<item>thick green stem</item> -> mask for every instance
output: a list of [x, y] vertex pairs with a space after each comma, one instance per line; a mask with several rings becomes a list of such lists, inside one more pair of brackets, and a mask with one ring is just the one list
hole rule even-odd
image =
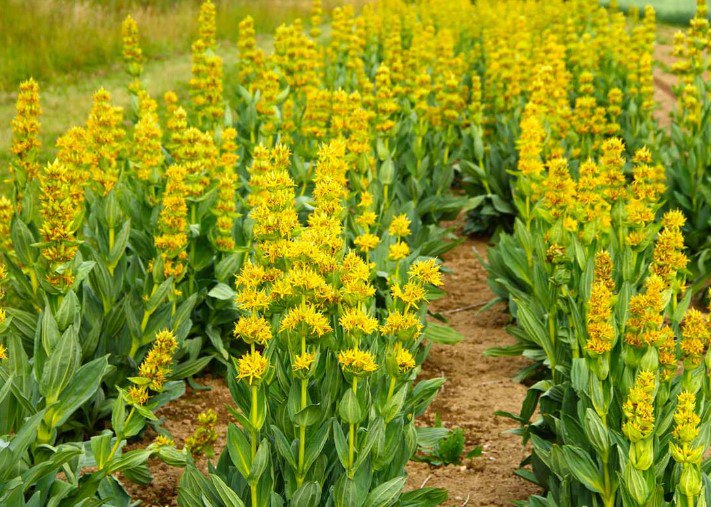
[[[299, 426], [299, 451], [298, 462], [297, 485], [299, 487], [303, 484], [305, 473], [304, 467], [305, 457], [306, 435], [306, 425], [303, 424]], [[308, 400], [308, 379], [301, 379], [301, 394], [300, 407], [302, 411], [306, 408]], [[305, 336], [301, 336], [301, 351], [302, 355], [306, 353], [306, 340]]]
[[388, 389], [387, 401], [389, 402], [392, 397], [393, 396], [396, 385], [396, 377], [392, 376], [390, 378], [389, 391]]
[[[355, 448], [356, 444], [355, 440], [356, 436], [355, 429], [355, 424], [351, 423], [349, 425], [349, 461], [348, 459], [349, 467], [349, 476], [352, 478], [355, 473], [353, 469], [354, 463]], [[358, 378], [354, 377], [352, 387], [353, 393], [357, 395], [357, 379]]]

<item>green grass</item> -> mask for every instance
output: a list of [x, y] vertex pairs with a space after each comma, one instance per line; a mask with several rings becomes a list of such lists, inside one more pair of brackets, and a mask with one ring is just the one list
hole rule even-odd
[[[646, 5], [650, 5], [654, 7], [657, 15], [657, 19], [665, 23], [681, 25], [688, 24], [689, 20], [694, 16], [696, 9], [696, 0], [618, 0], [619, 7], [626, 11], [633, 7], [643, 10]], [[605, 6], [609, 5], [610, 0], [602, 0], [600, 3]]]
[[[140, 25], [142, 47], [148, 58], [165, 58], [188, 51], [195, 34], [197, 14], [202, 0], [0, 0], [0, 92], [13, 91], [21, 81], [31, 76], [45, 84], [50, 81], [77, 81], [88, 71], [103, 68], [121, 58], [121, 22], [130, 13]], [[218, 39], [234, 41], [239, 21], [248, 14], [253, 16], [257, 33], [271, 33], [281, 23], [309, 15], [311, 0], [214, 0], [218, 13]], [[336, 0], [325, 0], [324, 7], [329, 8], [344, 3]]]

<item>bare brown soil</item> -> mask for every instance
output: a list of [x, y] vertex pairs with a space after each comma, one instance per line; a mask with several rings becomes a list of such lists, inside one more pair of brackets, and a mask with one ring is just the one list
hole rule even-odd
[[[409, 478], [408, 487], [414, 489], [424, 485], [445, 488], [450, 492], [450, 505], [489, 506], [511, 504], [513, 500], [522, 499], [536, 491], [535, 487], [513, 475], [525, 453], [519, 438], [506, 432], [516, 425], [510, 420], [495, 416], [495, 410], [518, 412], [527, 388], [510, 380], [524, 361], [486, 358], [482, 354], [487, 348], [512, 342], [504, 329], [508, 319], [502, 306], [485, 313], [478, 313], [478, 308], [493, 297], [486, 284], [486, 273], [472, 252], [475, 247], [484, 254], [487, 245], [482, 241], [467, 241], [445, 256], [446, 266], [453, 271], [446, 278], [447, 296], [433, 304], [432, 309], [449, 317], [451, 325], [465, 336], [465, 340], [454, 346], [435, 345], [422, 371], [423, 379], [442, 375], [448, 379], [444, 389], [423, 418], [423, 424], [432, 424], [437, 413], [446, 427], [462, 427], [469, 448], [479, 445], [483, 448], [482, 456], [468, 460], [461, 466], [433, 467], [423, 463], [411, 463], [408, 468]], [[217, 412], [219, 420], [216, 453], [220, 453], [225, 444], [226, 427], [231, 418], [225, 406], [233, 404], [230, 393], [222, 379], [207, 377], [199, 381], [212, 389], [208, 391], [188, 390], [187, 394], [159, 411], [158, 416], [164, 419], [163, 425], [173, 436], [179, 448], [194, 430], [197, 413], [211, 407]], [[148, 487], [126, 483], [131, 495], [148, 507], [176, 506], [177, 487], [182, 471], [153, 460], [150, 465], [155, 480]], [[131, 449], [148, 445], [156, 435], [150, 430], [140, 442], [132, 444]], [[198, 463], [204, 471], [207, 467], [207, 460], [203, 457]]]

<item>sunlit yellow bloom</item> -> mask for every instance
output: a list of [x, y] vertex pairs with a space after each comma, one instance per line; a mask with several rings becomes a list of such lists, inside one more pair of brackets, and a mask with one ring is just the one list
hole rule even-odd
[[403, 215], [398, 215], [393, 218], [390, 225], [389, 230], [390, 235], [398, 238], [408, 236], [411, 234], [410, 225], [410, 221], [405, 214], [401, 214]]
[[370, 233], [366, 233], [355, 238], [354, 243], [361, 251], [365, 252], [369, 252], [377, 247], [380, 241], [379, 237], [375, 235]]
[[685, 315], [682, 326], [682, 334], [680, 348], [685, 367], [691, 369], [696, 367], [702, 362], [704, 351], [711, 338], [711, 334], [707, 317], [697, 309], [689, 308]]
[[443, 283], [439, 266], [435, 258], [430, 258], [428, 259], [415, 261], [411, 266], [408, 273], [411, 277], [425, 284], [430, 284], [436, 286], [441, 286]]
[[401, 312], [396, 310], [389, 313], [384, 323], [381, 327], [381, 332], [386, 335], [390, 335], [395, 336], [402, 340], [407, 340], [417, 338], [423, 327], [420, 319], [415, 313], [409, 312]]
[[269, 365], [268, 359], [263, 356], [260, 351], [254, 351], [256, 352], [247, 353], [237, 360], [237, 379], [245, 379], [250, 386], [257, 385], [262, 381]]
[[305, 305], [289, 309], [282, 319], [280, 330], [294, 332], [307, 337], [321, 337], [332, 330], [327, 318], [324, 314], [320, 312], [310, 305]]
[[149, 397], [147, 389], [145, 386], [131, 386], [128, 390], [127, 395], [128, 403], [132, 405], [143, 406], [148, 401]]
[[396, 342], [394, 348], [395, 356], [395, 360], [398, 367], [399, 372], [402, 374], [406, 373], [416, 366], [415, 360], [409, 350], [405, 349], [400, 342]]
[[7, 351], [6, 347], [4, 345], [0, 344], [0, 360], [4, 360], [8, 358]]
[[357, 308], [348, 308], [340, 315], [339, 323], [346, 332], [356, 335], [364, 334], [367, 335], [374, 333], [378, 328], [378, 321]]
[[410, 250], [409, 245], [403, 241], [399, 241], [389, 246], [389, 259], [394, 261], [398, 261], [406, 258], [410, 254]]
[[623, 432], [632, 443], [645, 439], [651, 435], [654, 429], [655, 420], [654, 415], [654, 395], [656, 387], [656, 382], [654, 373], [649, 371], [641, 371], [637, 376], [635, 383], [628, 393], [627, 398], [623, 406], [623, 411], [625, 418], [622, 428]]
[[344, 372], [357, 376], [364, 376], [376, 371], [378, 367], [375, 356], [371, 353], [367, 351], [363, 351], [356, 348], [342, 350], [338, 355], [338, 359]]
[[296, 356], [293, 361], [292, 366], [293, 371], [305, 371], [310, 369], [312, 364], [315, 360], [315, 354], [307, 351]]
[[265, 345], [272, 337], [271, 326], [269, 322], [263, 317], [254, 314], [249, 316], [240, 318], [235, 325], [233, 333], [235, 337], [240, 337], [246, 344], [254, 344]]

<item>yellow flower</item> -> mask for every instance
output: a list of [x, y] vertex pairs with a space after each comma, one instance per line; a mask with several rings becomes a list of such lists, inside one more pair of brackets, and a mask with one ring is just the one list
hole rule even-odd
[[240, 318], [235, 325], [233, 333], [235, 337], [239, 337], [247, 344], [254, 344], [265, 345], [272, 337], [271, 327], [269, 322], [263, 317], [256, 315], [249, 316]]
[[386, 335], [390, 335], [395, 336], [402, 340], [409, 340], [417, 337], [423, 328], [420, 318], [415, 314], [411, 312], [400, 312], [396, 310], [389, 313], [384, 323], [381, 327], [381, 332]]
[[656, 387], [656, 381], [654, 373], [650, 371], [641, 371], [637, 376], [633, 387], [629, 390], [627, 398], [623, 406], [623, 412], [626, 419], [622, 427], [623, 432], [630, 441], [634, 443], [645, 439], [651, 435], [654, 429], [655, 420], [654, 415], [654, 394]]
[[0, 360], [4, 360], [8, 358], [7, 351], [6, 347], [4, 345], [0, 344]]
[[256, 351], [254, 352], [244, 354], [241, 358], [237, 360], [237, 379], [245, 379], [250, 386], [258, 385], [263, 379], [269, 365], [267, 358], [263, 357], [260, 351]]
[[293, 371], [306, 371], [310, 369], [312, 364], [315, 359], [315, 354], [307, 351], [300, 354], [295, 357], [293, 361], [292, 366]]
[[588, 340], [585, 346], [586, 350], [595, 354], [603, 354], [612, 350], [615, 339], [614, 331], [610, 321], [612, 313], [612, 294], [604, 282], [596, 280], [593, 284], [588, 305], [587, 322]]
[[389, 259], [394, 261], [398, 261], [406, 258], [410, 253], [410, 249], [407, 243], [403, 241], [399, 241], [389, 246]]
[[291, 331], [307, 337], [320, 337], [332, 330], [325, 315], [316, 310], [312, 305], [305, 305], [289, 309], [281, 321], [281, 331]]
[[217, 422], [217, 414], [211, 409], [200, 413], [197, 419], [197, 426], [193, 434], [188, 437], [185, 442], [185, 446], [194, 456], [203, 455], [212, 456], [214, 445], [218, 437], [215, 427]]
[[345, 310], [342, 314], [339, 321], [340, 324], [346, 332], [356, 335], [364, 334], [367, 335], [374, 333], [378, 328], [378, 321], [357, 308], [353, 307]]
[[411, 277], [423, 283], [437, 286], [441, 286], [443, 282], [441, 277], [440, 268], [435, 258], [428, 258], [430, 259], [414, 261], [408, 273]]
[[389, 229], [389, 233], [390, 235], [398, 238], [407, 236], [411, 234], [410, 225], [410, 221], [405, 214], [401, 214], [394, 217], [391, 222]]
[[167, 377], [171, 370], [174, 355], [178, 345], [174, 334], [168, 330], [163, 330], [156, 333], [155, 340], [151, 349], [148, 353], [139, 367], [138, 375], [147, 381], [147, 387], [156, 392], [162, 391]]
[[417, 365], [413, 356], [407, 349], [403, 348], [400, 342], [396, 342], [394, 347], [395, 357], [395, 361], [397, 364], [400, 373], [404, 374], [408, 372]]
[[138, 78], [143, 73], [143, 53], [139, 41], [139, 34], [138, 27], [134, 19], [129, 15], [123, 22], [122, 26], [123, 44], [123, 56], [127, 72], [131, 77]]
[[426, 292], [424, 287], [418, 283], [408, 282], [403, 286], [399, 284], [392, 284], [391, 291], [393, 297], [402, 301], [408, 305], [419, 307], [419, 303], [422, 301], [426, 301]]
[[689, 308], [685, 315], [682, 327], [682, 336], [680, 348], [684, 362], [684, 366], [690, 369], [697, 367], [702, 361], [705, 348], [709, 342], [711, 335], [709, 328], [709, 323], [705, 315], [695, 308]]
[[131, 386], [128, 391], [127, 396], [127, 402], [132, 405], [143, 406], [148, 401], [149, 397], [147, 389], [145, 386]]
[[356, 223], [360, 226], [366, 228], [372, 225], [376, 222], [377, 216], [375, 212], [371, 211], [366, 211], [356, 218]]
[[366, 233], [355, 238], [354, 243], [360, 250], [364, 252], [368, 252], [372, 250], [378, 246], [380, 239], [379, 237], [375, 235], [370, 233]]
[[159, 435], [154, 439], [153, 444], [154, 446], [159, 448], [162, 447], [172, 447], [175, 445], [175, 441], [168, 437], [163, 435]]
[[21, 83], [16, 105], [17, 114], [12, 121], [12, 143], [11, 150], [17, 161], [17, 167], [20, 171], [22, 179], [19, 181], [23, 187], [25, 182], [33, 179], [38, 175], [40, 168], [38, 160], [38, 154], [41, 144], [39, 137], [40, 127], [39, 119], [42, 113], [39, 95], [39, 85], [33, 78]]
[[356, 376], [364, 376], [376, 371], [378, 367], [375, 356], [371, 353], [367, 351], [363, 351], [356, 348], [342, 350], [338, 355], [338, 359], [344, 372], [352, 374]]

